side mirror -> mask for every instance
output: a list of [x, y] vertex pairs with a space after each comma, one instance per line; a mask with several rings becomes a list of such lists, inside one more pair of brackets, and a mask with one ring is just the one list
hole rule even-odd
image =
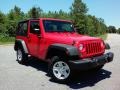
[[78, 31], [79, 33], [80, 29], [78, 25], [74, 25], [74, 28], [77, 33]]

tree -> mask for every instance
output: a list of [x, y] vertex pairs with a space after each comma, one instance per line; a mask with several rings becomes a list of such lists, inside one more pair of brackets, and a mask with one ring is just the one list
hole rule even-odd
[[118, 28], [117, 33], [120, 34], [120, 28]]
[[28, 11], [28, 17], [31, 18], [37, 18], [41, 17], [43, 10], [39, 7], [33, 7], [29, 10], [31, 11]]
[[99, 34], [105, 34], [107, 31], [107, 27], [104, 21], [104, 19], [100, 18], [98, 18], [98, 20], [100, 24], [100, 29]]
[[11, 9], [7, 16], [7, 22], [6, 20], [7, 24], [6, 22], [7, 27], [7, 31], [8, 29], [7, 34], [10, 36], [15, 36], [15, 33], [17, 25], [18, 22], [23, 20], [25, 16], [25, 15], [21, 10], [19, 7], [15, 6], [14, 9]]
[[6, 17], [0, 10], [0, 32], [1, 34], [5, 34], [6, 30]]
[[109, 26], [108, 29], [109, 33], [116, 33], [116, 29], [115, 26]]
[[49, 11], [48, 13], [42, 13], [44, 14], [43, 17], [50, 18], [54, 18], [54, 12]]
[[46, 13], [42, 13], [42, 17], [50, 18], [54, 18], [67, 20], [71, 20], [70, 14], [61, 10], [60, 9], [57, 13], [57, 11], [53, 12], [50, 11]]
[[[74, 24], [77, 28], [78, 32], [82, 34], [87, 34], [93, 36], [94, 36], [106, 33], [106, 31], [108, 31], [112, 33], [116, 33], [116, 28], [113, 26], [111, 26], [107, 27], [104, 21], [104, 19], [100, 18], [95, 17], [97, 16], [88, 15], [87, 13], [88, 9], [85, 3], [82, 2], [82, 0], [74, 0], [70, 9], [70, 12], [66, 12], [62, 10], [56, 11], [43, 12], [43, 10], [39, 7], [35, 7], [35, 6], [30, 9], [26, 14], [20, 10], [22, 9], [20, 8], [17, 6], [16, 6], [12, 9], [10, 10], [8, 14], [5, 14], [0, 11], [0, 36], [8, 36], [12, 37], [15, 36], [15, 33], [18, 22], [26, 19], [33, 18], [45, 17], [46, 18], [55, 18], [67, 20], [72, 20]], [[119, 34], [120, 29], [118, 29], [117, 31]]]
[[71, 20], [70, 14], [61, 10], [59, 10], [59, 17], [60, 19]]
[[85, 30], [87, 30], [87, 34], [91, 35], [91, 36], [95, 35], [95, 30], [94, 32], [95, 28], [95, 27], [93, 23], [93, 16], [89, 15], [87, 17], [87, 26], [86, 24], [87, 29]]
[[105, 24], [103, 19], [101, 18], [96, 18], [96, 17], [91, 15], [87, 15], [87, 26], [86, 24], [87, 28], [87, 34], [91, 35], [92, 36], [98, 35], [105, 34], [107, 30], [107, 26]]
[[79, 29], [79, 33], [84, 33], [82, 34], [86, 33], [85, 29], [86, 30], [87, 19], [86, 21], [86, 14], [88, 10], [86, 4], [81, 1], [83, 0], [74, 0], [74, 1], [70, 9], [71, 10], [70, 13], [71, 13], [71, 17], [75, 24]]

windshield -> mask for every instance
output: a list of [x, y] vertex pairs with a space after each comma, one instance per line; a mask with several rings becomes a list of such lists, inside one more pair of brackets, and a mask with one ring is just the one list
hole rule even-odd
[[45, 30], [45, 32], [74, 32], [74, 29], [72, 23], [63, 21], [47, 20], [44, 20], [43, 22]]

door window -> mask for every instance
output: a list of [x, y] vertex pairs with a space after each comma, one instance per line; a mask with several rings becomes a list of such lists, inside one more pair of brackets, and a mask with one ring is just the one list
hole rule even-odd
[[39, 21], [31, 21], [30, 24], [30, 33], [36, 34], [40, 34], [40, 30]]
[[17, 35], [23, 36], [27, 36], [28, 26], [28, 22], [21, 22], [23, 23], [19, 23], [18, 26]]

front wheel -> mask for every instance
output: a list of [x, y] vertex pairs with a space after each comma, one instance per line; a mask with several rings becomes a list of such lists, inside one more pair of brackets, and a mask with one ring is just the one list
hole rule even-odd
[[53, 62], [51, 65], [50, 70], [51, 73], [53, 78], [55, 81], [64, 82], [68, 81], [71, 75], [71, 70], [67, 62], [62, 60], [62, 59], [59, 58], [61, 57], [55, 56], [52, 58]]
[[18, 63], [23, 64], [27, 61], [27, 56], [22, 49], [18, 48], [17, 53], [17, 59]]

